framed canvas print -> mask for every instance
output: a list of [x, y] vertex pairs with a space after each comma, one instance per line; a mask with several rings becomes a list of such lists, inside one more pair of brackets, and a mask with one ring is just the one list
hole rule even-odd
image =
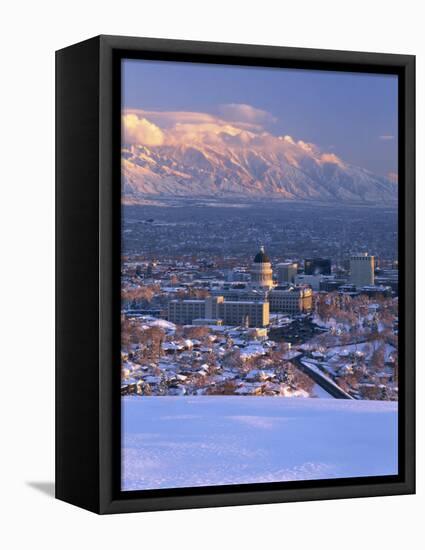
[[57, 51], [57, 182], [56, 497], [98, 513], [108, 513], [414, 493], [414, 231], [414, 56], [102, 36]]

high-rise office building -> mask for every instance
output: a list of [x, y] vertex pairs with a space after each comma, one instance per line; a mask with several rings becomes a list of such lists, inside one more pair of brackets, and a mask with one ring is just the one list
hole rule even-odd
[[324, 258], [313, 258], [311, 259], [304, 259], [304, 271], [306, 275], [331, 275], [331, 260]]
[[351, 256], [350, 261], [350, 282], [357, 287], [367, 286], [374, 285], [374, 271], [375, 267], [374, 256], [371, 256], [366, 253]]
[[276, 267], [277, 273], [277, 277], [279, 284], [290, 283], [294, 283], [297, 275], [298, 267], [296, 263], [286, 262], [284, 263], [279, 263]]

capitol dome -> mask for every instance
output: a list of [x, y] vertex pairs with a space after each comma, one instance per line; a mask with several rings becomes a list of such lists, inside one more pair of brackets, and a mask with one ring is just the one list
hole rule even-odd
[[261, 245], [260, 250], [256, 255], [254, 259], [254, 263], [270, 263], [270, 259], [269, 258], [265, 253], [264, 246], [262, 246]]
[[269, 258], [266, 254], [263, 246], [261, 246], [259, 251], [256, 255], [253, 261], [251, 268], [251, 286], [255, 288], [264, 289], [270, 289], [273, 287], [273, 283], [271, 263]]

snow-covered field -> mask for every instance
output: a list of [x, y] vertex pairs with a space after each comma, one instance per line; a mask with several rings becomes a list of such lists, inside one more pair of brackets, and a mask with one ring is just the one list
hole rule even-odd
[[129, 490], [316, 479], [397, 474], [397, 402], [235, 396], [201, 397], [135, 397], [123, 397], [123, 458], [122, 490]]

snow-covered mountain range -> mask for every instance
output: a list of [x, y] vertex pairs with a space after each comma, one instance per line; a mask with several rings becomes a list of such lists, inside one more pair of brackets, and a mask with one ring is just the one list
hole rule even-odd
[[313, 144], [295, 140], [289, 136], [275, 136], [269, 133], [228, 123], [194, 122], [179, 124], [165, 130], [140, 115], [130, 114], [124, 117], [124, 135], [122, 151], [122, 170], [124, 201], [130, 203], [138, 203], [149, 197], [187, 197], [263, 199], [272, 198], [329, 202], [391, 204], [395, 202], [397, 194], [397, 184], [389, 179], [375, 175], [369, 171], [347, 163], [333, 153], [325, 153]]

